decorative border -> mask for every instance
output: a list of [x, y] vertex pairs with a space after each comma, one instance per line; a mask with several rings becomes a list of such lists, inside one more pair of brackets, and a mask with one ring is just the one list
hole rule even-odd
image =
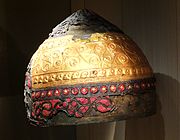
[[112, 112], [117, 109], [117, 105], [113, 101], [113, 96], [123, 96], [129, 94], [137, 95], [142, 94], [147, 92], [150, 93], [155, 91], [155, 78], [151, 77], [152, 78], [147, 78], [134, 80], [124, 81], [120, 82], [92, 84], [86, 84], [66, 86], [62, 86], [50, 88], [37, 89], [33, 89], [32, 90], [30, 76], [28, 71], [26, 75], [25, 86], [25, 101], [27, 109], [28, 117], [33, 125], [44, 126], [51, 124], [52, 118], [56, 116], [60, 112], [64, 112], [68, 117], [81, 118], [85, 116], [92, 116], [109, 112]]
[[56, 86], [60, 84], [65, 84], [67, 85], [76, 84], [78, 79], [81, 83], [82, 82], [86, 79], [87, 83], [88, 81], [92, 81], [92, 79], [97, 79], [93, 81], [100, 82], [104, 79], [104, 81], [108, 82], [112, 80], [113, 78], [116, 82], [121, 76], [121, 79], [125, 78], [125, 80], [132, 79], [133, 79], [134, 75], [139, 75], [139, 79], [140, 78], [144, 76], [149, 76], [149, 78], [152, 74], [150, 73], [152, 72], [151, 68], [146, 66], [147, 67], [141, 66], [143, 67], [131, 68], [120, 68], [102, 69], [97, 69], [77, 71], [65, 72], [55, 72], [51, 74], [37, 75], [32, 76], [32, 84], [33, 88], [46, 87], [50, 85]]
[[102, 97], [74, 98], [67, 98], [63, 100], [59, 99], [46, 100], [42, 101], [37, 101], [33, 102], [32, 106], [31, 117], [30, 116], [31, 121], [36, 122], [36, 125], [39, 125], [39, 123], [46, 123], [51, 120], [51, 118], [57, 115], [57, 113], [62, 112], [63, 112], [69, 117], [81, 118], [86, 115], [89, 114], [93, 115], [93, 110], [94, 110], [94, 114], [96, 114], [95, 112], [104, 113], [112, 111], [115, 109], [115, 105], [114, 104], [111, 100], [109, 96], [105, 96], [107, 97]]
[[134, 80], [119, 82], [110, 83], [90, 84], [86, 84], [67, 86], [63, 86], [51, 88], [41, 89], [32, 89], [31, 97], [33, 101], [42, 100], [60, 99], [78, 97], [83, 97], [102, 96], [109, 96], [113, 95], [115, 96], [119, 95], [134, 94], [142, 93], [148, 90], [156, 89], [155, 88], [155, 79], [153, 78], [145, 78], [147, 79]]

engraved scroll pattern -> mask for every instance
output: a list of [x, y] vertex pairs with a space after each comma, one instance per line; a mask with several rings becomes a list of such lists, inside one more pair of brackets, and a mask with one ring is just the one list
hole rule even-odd
[[[62, 37], [48, 40], [40, 46], [40, 48], [33, 57], [32, 72], [32, 77], [36, 77], [37, 84], [41, 78], [42, 80], [46, 75], [46, 79], [53, 79], [62, 79], [71, 80], [72, 76], [72, 73], [78, 73], [78, 78], [84, 78], [89, 77], [88, 75], [90, 71], [98, 76], [97, 71], [100, 69], [105, 69], [112, 72], [115, 68], [123, 74], [123, 77], [126, 73], [129, 77], [130, 72], [132, 76], [136, 75], [140, 75], [152, 73], [151, 69], [145, 57], [141, 51], [134, 42], [124, 35], [119, 34], [115, 33], [107, 33], [101, 34], [97, 33], [91, 35], [91, 37], [85, 40], [78, 39], [73, 41], [71, 36], [64, 38]], [[111, 76], [116, 76], [115, 72]], [[104, 76], [110, 76], [110, 74], [106, 75]]]
[[[140, 50], [134, 45], [136, 44], [132, 44], [132, 41], [127, 38], [116, 35], [117, 36], [113, 35], [116, 33], [111, 34], [113, 33], [107, 35], [95, 34], [99, 39], [98, 41], [90, 40], [90, 42], [73, 42], [73, 44], [68, 44], [70, 45], [64, 46], [64, 44], [59, 44], [63, 42], [62, 41], [57, 44], [56, 43], [54, 48], [52, 48], [50, 52], [47, 48], [42, 48], [37, 55], [39, 55], [34, 59], [34, 64], [33, 68], [37, 67], [41, 67], [41, 69], [36, 69], [36, 74], [41, 73], [47, 72], [47, 73], [51, 72], [55, 72], [61, 70], [72, 70], [72, 66], [74, 69], [78, 64], [79, 66], [80, 67], [75, 70], [82, 69], [84, 64], [86, 70], [86, 66], [90, 66], [92, 68], [105, 68], [123, 65], [127, 63], [127, 66], [131, 66], [135, 65], [135, 66], [143, 64], [147, 64], [146, 60], [141, 52], [137, 52]], [[52, 42], [50, 42], [50, 46], [52, 46]], [[45, 46], [48, 46], [47, 42]], [[143, 59], [140, 58], [143, 57]]]

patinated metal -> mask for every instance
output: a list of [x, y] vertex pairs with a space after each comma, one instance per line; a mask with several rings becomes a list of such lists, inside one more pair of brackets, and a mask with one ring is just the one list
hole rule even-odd
[[30, 61], [26, 75], [25, 88], [25, 100], [28, 116], [32, 124], [42, 126], [65, 125], [74, 125], [78, 124], [104, 122], [127, 119], [134, 117], [139, 117], [151, 115], [155, 113], [155, 81], [152, 69], [142, 51], [131, 39], [115, 26], [99, 16], [92, 12], [87, 10], [79, 10], [66, 19], [52, 30], [54, 31], [49, 36], [39, 47]]

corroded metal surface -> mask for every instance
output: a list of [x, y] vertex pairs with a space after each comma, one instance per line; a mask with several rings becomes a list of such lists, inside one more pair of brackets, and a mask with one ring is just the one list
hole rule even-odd
[[49, 38], [61, 37], [62, 36], [68, 35], [72, 35], [76, 37], [86, 34], [98, 33], [113, 32], [123, 33], [120, 29], [108, 21], [103, 18], [92, 11], [84, 9], [80, 10], [78, 10], [68, 17], [53, 29], [52, 33], [50, 33]]
[[71, 118], [64, 114], [63, 113], [58, 115], [51, 120], [50, 124], [47, 123], [46, 125], [70, 125], [84, 124], [91, 123], [98, 123], [114, 121], [126, 120], [127, 119], [140, 117], [144, 117], [153, 115], [156, 111], [156, 107], [155, 94], [153, 93], [145, 93], [142, 95], [134, 95], [136, 96], [130, 95], [126, 95], [122, 97], [120, 96], [116, 96], [112, 98], [112, 103], [113, 101], [116, 106], [116, 108], [117, 110], [110, 112], [102, 113], [98, 112], [96, 115], [86, 116], [86, 115], [80, 119], [75, 117], [71, 117]]
[[141, 117], [151, 115], [155, 112], [155, 80], [153, 76], [153, 72], [144, 54], [132, 40], [115, 26], [92, 12], [85, 10], [80, 10], [73, 14], [64, 21], [54, 28], [49, 38], [43, 42], [33, 56], [27, 70], [25, 84], [24, 94], [28, 117], [32, 124], [40, 126], [67, 125], [74, 125], [88, 123], [94, 123], [121, 120], [136, 117]]

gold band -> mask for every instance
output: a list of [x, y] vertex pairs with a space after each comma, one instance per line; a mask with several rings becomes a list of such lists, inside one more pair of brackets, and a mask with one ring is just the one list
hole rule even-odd
[[74, 84], [106, 82], [122, 81], [131, 79], [139, 79], [149, 77], [151, 77], [153, 74], [152, 70], [147, 60], [140, 49], [136, 45], [131, 39], [125, 35], [120, 33], [96, 33], [87, 38], [80, 38], [74, 39], [72, 35], [70, 35], [54, 38], [50, 38], [44, 41], [32, 58], [31, 72], [32, 82], [32, 88], [41, 88], [57, 86]]

